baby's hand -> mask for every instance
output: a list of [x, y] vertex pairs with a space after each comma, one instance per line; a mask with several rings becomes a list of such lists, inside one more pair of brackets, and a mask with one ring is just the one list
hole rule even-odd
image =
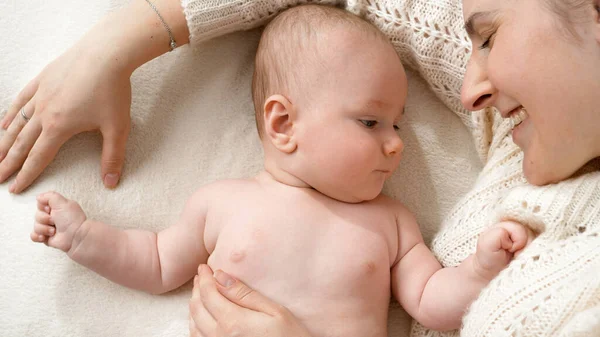
[[38, 210], [35, 217], [35, 221], [33, 231], [30, 236], [32, 241], [44, 243], [49, 246], [67, 252], [70, 250], [74, 236], [77, 231], [86, 219], [86, 215], [77, 203], [67, 199], [55, 192], [48, 192], [37, 196], [38, 206]]
[[509, 264], [513, 257], [517, 255], [533, 240], [534, 236], [533, 232], [526, 227], [518, 223], [509, 221], [503, 221], [483, 232], [479, 237], [476, 254], [474, 259], [475, 269], [478, 275], [490, 280], [494, 277]]

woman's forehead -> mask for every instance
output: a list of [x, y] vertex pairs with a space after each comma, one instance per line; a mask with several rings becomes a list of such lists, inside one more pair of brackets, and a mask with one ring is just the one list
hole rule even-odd
[[474, 33], [474, 29], [478, 27], [478, 25], [484, 22], [492, 22], [505, 15], [509, 12], [520, 11], [516, 7], [519, 1], [541, 1], [539, 0], [463, 0], [463, 14], [465, 22], [465, 29], [470, 36]]
[[[478, 12], [497, 11], [503, 8], [507, 8], [511, 6], [515, 3], [515, 0], [462, 0], [463, 8], [463, 13], [465, 16], [465, 20], [467, 20], [468, 16]], [[539, 1], [537, 0], [519, 0], [522, 1]]]

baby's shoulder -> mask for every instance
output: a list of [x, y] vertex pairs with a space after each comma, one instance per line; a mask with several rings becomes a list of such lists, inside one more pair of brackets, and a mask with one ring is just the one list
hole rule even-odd
[[416, 224], [416, 218], [412, 211], [408, 207], [398, 200], [382, 194], [371, 201], [378, 211], [382, 210], [389, 215], [394, 217], [397, 227], [402, 230], [408, 230], [413, 228]]
[[203, 193], [215, 196], [216, 195], [228, 195], [232, 196], [237, 195], [241, 193], [246, 193], [250, 191], [258, 189], [257, 183], [255, 179], [222, 179], [210, 183], [200, 187], [196, 193]]
[[385, 210], [397, 215], [401, 215], [407, 213], [411, 214], [410, 210], [400, 201], [396, 199], [390, 197], [384, 194], [380, 194], [379, 196], [369, 202], [376, 207], [385, 209]]
[[256, 181], [251, 179], [225, 179], [212, 182], [202, 186], [195, 191], [191, 197], [191, 201], [199, 202], [203, 201], [213, 201], [212, 202], [220, 200], [225, 201], [234, 199], [241, 196], [246, 196], [254, 191], [257, 191]]

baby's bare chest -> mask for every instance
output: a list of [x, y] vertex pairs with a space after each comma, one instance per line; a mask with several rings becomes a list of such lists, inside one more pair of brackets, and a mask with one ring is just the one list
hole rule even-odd
[[[240, 209], [235, 213], [214, 218], [221, 222], [219, 234], [208, 263], [213, 269], [223, 269], [274, 299], [287, 306], [299, 305], [312, 307], [326, 298], [343, 300], [352, 297], [371, 297], [375, 292], [388, 296], [390, 267], [395, 257], [397, 236], [393, 219], [374, 212], [372, 216], [365, 211], [341, 216], [346, 212], [317, 209], [306, 210], [300, 207], [264, 212], [252, 209]], [[286, 297], [286, 293], [303, 297], [300, 302]]]

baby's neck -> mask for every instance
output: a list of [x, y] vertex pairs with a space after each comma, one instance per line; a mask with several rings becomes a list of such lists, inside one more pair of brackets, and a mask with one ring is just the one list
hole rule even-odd
[[272, 182], [292, 187], [313, 189], [312, 187], [298, 177], [289, 172], [288, 172], [277, 167], [273, 167], [276, 165], [269, 165], [265, 162], [265, 169], [257, 175], [256, 179], [263, 182]]

